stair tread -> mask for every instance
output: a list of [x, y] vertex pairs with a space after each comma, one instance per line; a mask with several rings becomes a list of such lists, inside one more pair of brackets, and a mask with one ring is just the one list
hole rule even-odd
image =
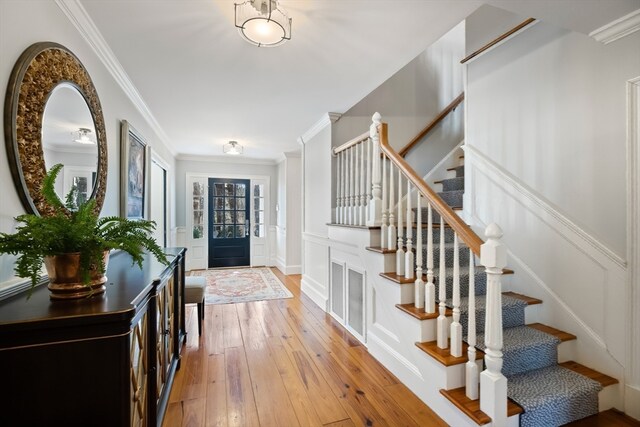
[[[452, 366], [465, 363], [468, 361], [467, 351], [468, 347], [467, 343], [463, 342], [462, 349], [462, 356], [458, 357], [452, 356], [450, 352], [450, 345], [447, 349], [442, 349], [437, 346], [437, 341], [429, 341], [431, 342], [416, 343], [416, 346], [439, 362], [445, 366]], [[484, 352], [480, 350], [476, 350], [476, 360], [484, 359]]]
[[[526, 416], [535, 419], [542, 416], [546, 420], [537, 422], [549, 424], [552, 418], [554, 424], [570, 422], [591, 415], [588, 407], [574, 405], [578, 402], [582, 402], [586, 396], [597, 394], [603, 387], [601, 383], [570, 369], [560, 365], [555, 365], [513, 375], [508, 377], [508, 397], [512, 399], [524, 409]], [[551, 414], [547, 411], [551, 408], [555, 408], [556, 414]], [[561, 420], [555, 419], [559, 415], [563, 416]], [[570, 408], [570, 412], [562, 412]]]
[[[436, 307], [436, 313], [426, 313], [424, 308], [417, 308], [414, 303], [408, 303], [406, 304], [396, 304], [397, 308], [406, 313], [419, 320], [425, 320], [434, 319], [439, 316], [438, 308]], [[447, 316], [452, 316], [452, 310], [447, 307], [445, 314]]]
[[368, 226], [352, 225], [333, 223], [326, 223], [327, 226], [341, 227], [359, 229], [365, 229], [372, 230], [381, 229], [381, 226]]
[[445, 169], [448, 171], [454, 171], [459, 168], [462, 167], [464, 167], [464, 165], [460, 165], [462, 166], [458, 166]]
[[612, 426], [625, 427], [640, 427], [640, 421], [634, 419], [616, 409], [610, 409], [580, 420], [575, 421], [565, 425], [565, 427], [608, 427]]
[[503, 295], [518, 299], [520, 299], [524, 301], [529, 305], [541, 304], [543, 301], [539, 299], [531, 297], [521, 294], [509, 291], [505, 292], [503, 292]]
[[370, 247], [366, 247], [366, 250], [379, 253], [386, 254], [390, 253], [394, 253], [398, 250], [395, 248], [391, 249], [385, 248], [384, 249], [378, 246], [368, 246]]
[[550, 326], [545, 325], [541, 323], [534, 323], [526, 326], [547, 333], [556, 337], [562, 342], [578, 339], [575, 335], [559, 330]]
[[558, 364], [561, 366], [578, 373], [599, 383], [604, 387], [615, 384], [620, 383], [617, 379], [589, 368], [574, 361], [569, 361]]
[[[451, 178], [446, 178], [441, 180], [435, 181], [434, 180], [434, 184], [441, 184], [446, 181], [460, 180], [464, 180], [464, 177], [453, 177]], [[455, 168], [454, 169], [455, 171]]]
[[[444, 396], [459, 409], [475, 422], [479, 425], [484, 425], [490, 423], [491, 419], [487, 414], [480, 410], [480, 399], [472, 400], [467, 397], [465, 393], [465, 386], [450, 390], [440, 390], [440, 393]], [[516, 403], [509, 399], [507, 405], [507, 414], [509, 417], [522, 413], [523, 409]]]
[[394, 272], [389, 272], [387, 273], [380, 273], [380, 277], [381, 276], [385, 278], [398, 284], [404, 285], [405, 284], [411, 284], [415, 283], [415, 277], [410, 279], [405, 278], [404, 274], [403, 276], [398, 275]]

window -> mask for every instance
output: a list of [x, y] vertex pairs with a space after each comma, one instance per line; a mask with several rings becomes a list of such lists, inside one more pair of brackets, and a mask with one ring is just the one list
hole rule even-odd
[[265, 237], [265, 203], [264, 184], [256, 184], [253, 189], [254, 203], [254, 218], [253, 235], [256, 237]]
[[246, 234], [246, 201], [245, 203], [246, 191], [245, 184], [221, 183], [215, 183], [213, 191], [213, 238], [244, 238]]
[[204, 186], [198, 182], [194, 182], [192, 195], [193, 201], [193, 239], [199, 239], [204, 237], [204, 203], [205, 205], [204, 196]]

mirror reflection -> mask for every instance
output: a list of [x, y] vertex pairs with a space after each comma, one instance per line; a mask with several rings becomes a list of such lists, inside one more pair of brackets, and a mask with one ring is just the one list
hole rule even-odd
[[42, 145], [46, 170], [61, 162], [64, 166], [55, 183], [56, 192], [61, 201], [65, 202], [65, 197], [73, 188], [77, 189], [73, 203], [76, 207], [91, 197], [96, 180], [98, 164], [98, 148], [95, 127], [90, 110], [83, 96], [75, 86], [69, 83], [62, 83], [54, 88], [46, 103], [43, 116], [42, 135]]

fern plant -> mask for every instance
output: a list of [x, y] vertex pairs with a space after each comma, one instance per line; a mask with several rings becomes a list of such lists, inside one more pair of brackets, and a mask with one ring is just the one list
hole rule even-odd
[[105, 267], [103, 257], [104, 251], [119, 249], [130, 254], [135, 264], [142, 268], [145, 251], [149, 251], [157, 259], [166, 265], [168, 261], [162, 250], [152, 238], [151, 233], [155, 228], [155, 222], [146, 220], [130, 220], [114, 216], [99, 218], [94, 199], [76, 205], [76, 187], [67, 194], [64, 205], [55, 192], [54, 183], [63, 165], [58, 163], [48, 172], [43, 181], [42, 195], [55, 209], [51, 216], [41, 216], [30, 214], [24, 214], [15, 218], [19, 224], [15, 234], [0, 233], [0, 252], [19, 256], [14, 270], [19, 277], [31, 279], [31, 289], [36, 286], [45, 257], [71, 253], [80, 253], [80, 272], [82, 280], [88, 287], [91, 266], [97, 266], [99, 271], [103, 271]]

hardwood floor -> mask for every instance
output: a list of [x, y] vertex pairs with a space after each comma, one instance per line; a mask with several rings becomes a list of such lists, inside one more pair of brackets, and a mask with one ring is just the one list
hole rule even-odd
[[300, 292], [300, 276], [285, 276], [273, 269], [295, 297], [290, 299], [223, 305], [206, 305], [202, 337], [198, 337], [195, 305], [187, 308], [187, 342], [183, 352], [182, 365], [176, 376], [163, 425], [167, 427], [182, 426], [269, 427], [320, 426], [342, 427], [361, 426], [447, 426], [438, 416], [370, 355], [364, 347], [334, 320]]

